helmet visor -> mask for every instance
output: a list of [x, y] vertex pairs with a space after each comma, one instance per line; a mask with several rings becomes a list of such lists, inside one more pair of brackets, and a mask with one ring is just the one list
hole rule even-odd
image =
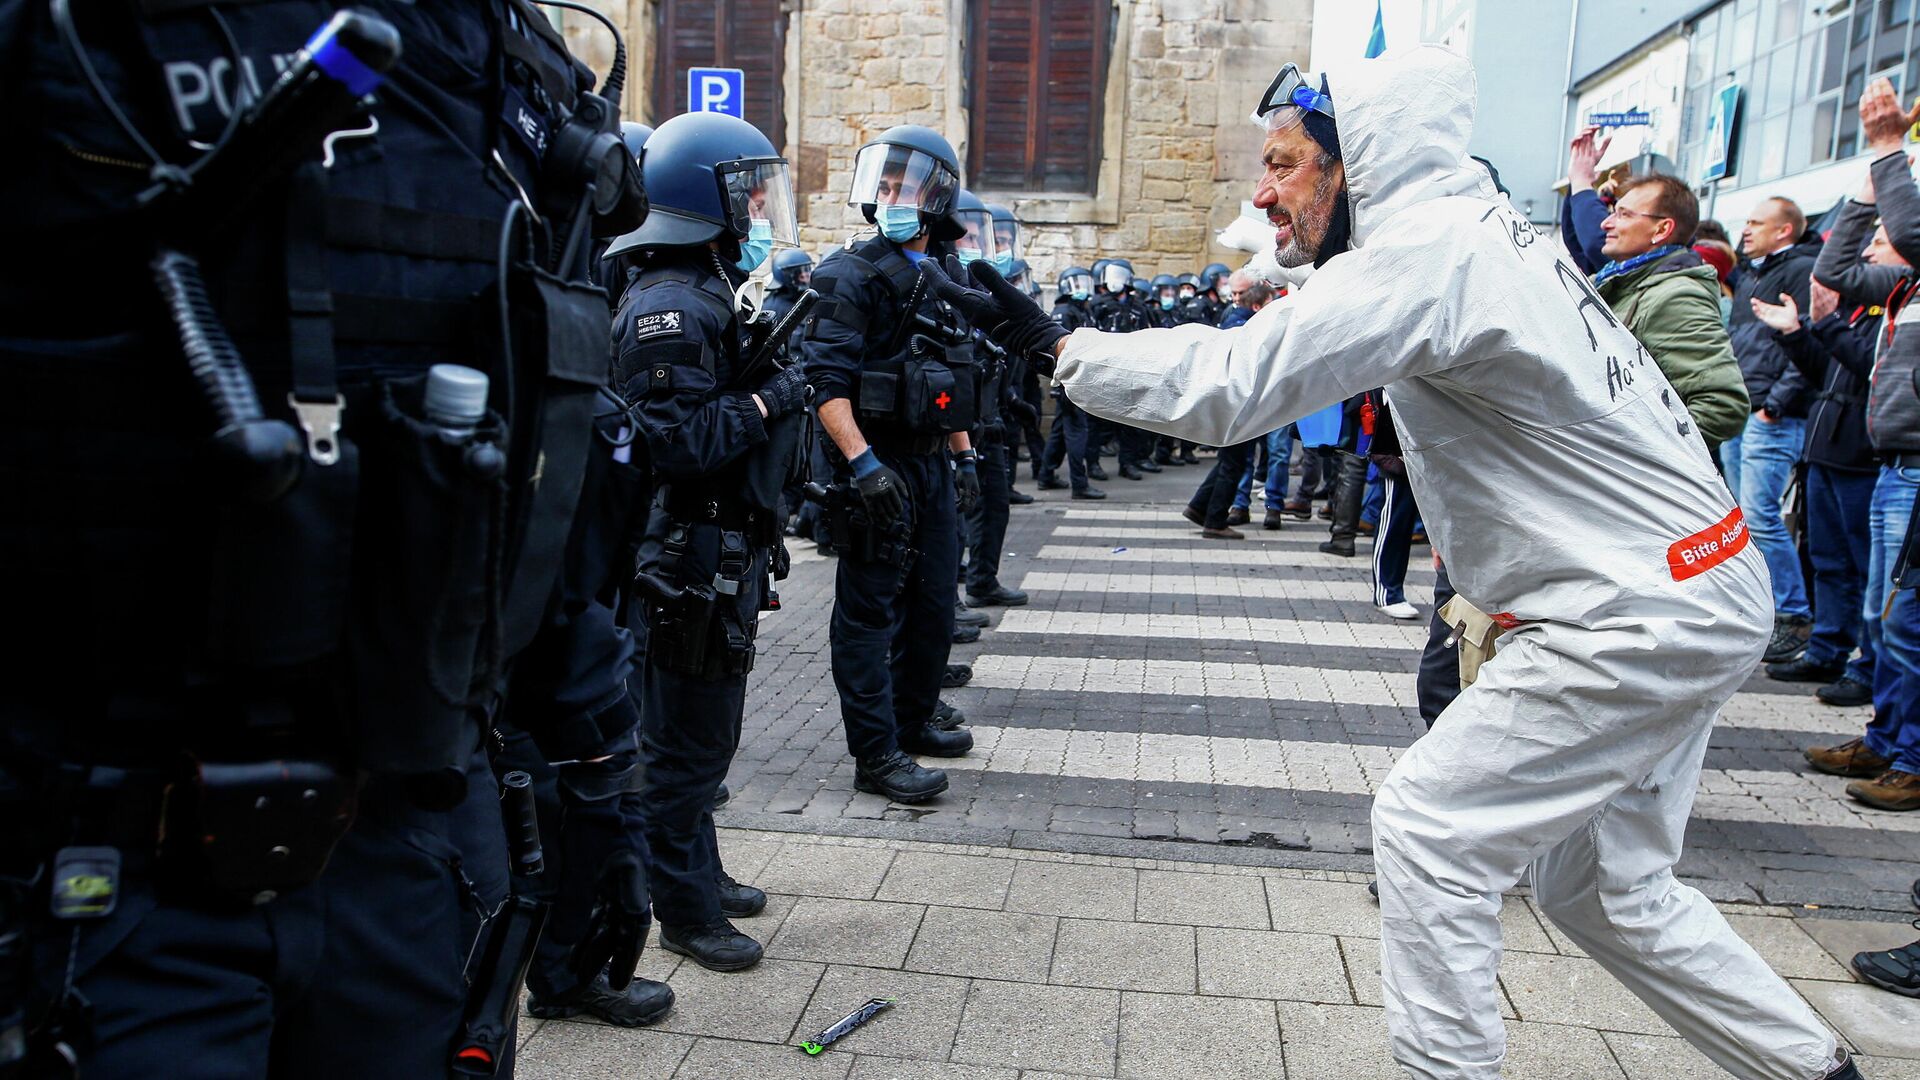
[[1091, 294], [1094, 284], [1092, 274], [1082, 273], [1067, 275], [1061, 278], [1059, 284], [1061, 291], [1071, 295], [1082, 293]]
[[798, 247], [797, 217], [793, 187], [788, 162], [777, 159], [754, 159], [725, 163], [718, 168], [724, 197], [729, 212], [729, 226], [741, 237], [758, 233], [770, 237], [776, 247]]
[[965, 229], [965, 235], [953, 241], [953, 245], [963, 261], [971, 261], [975, 259], [991, 260], [999, 249], [996, 244], [996, 233], [990, 213], [984, 210], [955, 210], [949, 215]]
[[1111, 292], [1118, 292], [1129, 288], [1133, 279], [1131, 274], [1126, 267], [1115, 265], [1110, 265], [1102, 269], [1102, 284]]
[[1018, 228], [1016, 221], [1003, 219], [993, 219], [993, 229], [995, 237], [996, 251], [1001, 254], [1012, 256], [1016, 253], [1016, 247]]
[[959, 185], [958, 177], [939, 160], [921, 151], [908, 147], [885, 143], [874, 143], [861, 148], [856, 156], [849, 205], [893, 205], [914, 206], [926, 213], [937, 216], [946, 212]]

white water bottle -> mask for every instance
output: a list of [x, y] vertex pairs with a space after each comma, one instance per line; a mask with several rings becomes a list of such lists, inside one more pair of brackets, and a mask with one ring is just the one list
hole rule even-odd
[[449, 364], [435, 364], [428, 371], [423, 403], [427, 419], [440, 427], [449, 440], [459, 442], [472, 437], [480, 421], [485, 417], [489, 391], [489, 378], [485, 373], [465, 366]]

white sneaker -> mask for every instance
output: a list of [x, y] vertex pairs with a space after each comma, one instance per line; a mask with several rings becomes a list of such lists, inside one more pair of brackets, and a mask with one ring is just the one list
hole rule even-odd
[[1402, 620], [1411, 620], [1418, 619], [1421, 615], [1420, 610], [1411, 603], [1403, 601], [1397, 603], [1385, 605], [1376, 605], [1378, 610], [1395, 619]]

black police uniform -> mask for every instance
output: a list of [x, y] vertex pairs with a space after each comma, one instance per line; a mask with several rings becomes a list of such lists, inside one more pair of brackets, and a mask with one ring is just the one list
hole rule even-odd
[[[1096, 329], [1116, 333], [1128, 333], [1153, 326], [1152, 318], [1140, 299], [1131, 288], [1096, 296], [1089, 302], [1088, 312]], [[1117, 428], [1118, 444], [1117, 458], [1122, 476], [1127, 476], [1145, 465], [1149, 471], [1158, 471], [1151, 461], [1154, 442], [1153, 434], [1143, 429], [1115, 422], [1112, 426]]]
[[[828, 255], [813, 274], [813, 286], [823, 298], [803, 346], [816, 407], [845, 398], [877, 460], [898, 474], [905, 487], [905, 515], [889, 529], [876, 529], [852, 495], [851, 468], [837, 450], [832, 454], [839, 494], [832, 536], [840, 556], [831, 637], [832, 667], [851, 754], [862, 768], [961, 733], [929, 732], [951, 647], [958, 554], [955, 485], [947, 448], [949, 432], [969, 430], [972, 418], [962, 392], [974, 384], [968, 336], [952, 312], [925, 289], [905, 248], [878, 235]], [[871, 786], [857, 773], [856, 784]]]
[[[32, 623], [0, 692], [0, 796], [10, 807], [0, 873], [35, 885], [7, 909], [35, 946], [28, 1019], [35, 1041], [72, 1040], [88, 1076], [417, 1076], [444, 1075], [467, 994], [461, 971], [480, 918], [505, 892], [503, 837], [475, 719], [547, 601], [572, 511], [597, 376], [550, 344], [606, 333], [606, 300], [584, 284], [584, 262], [519, 269], [531, 249], [503, 224], [524, 190], [546, 217], [571, 210], [583, 188], [545, 156], [592, 83], [542, 15], [520, 0], [452, 4], [368, 3], [404, 43], [362, 135], [332, 139], [330, 168], [303, 165], [289, 179], [240, 167], [245, 183], [223, 192], [203, 173], [207, 217], [135, 209], [154, 181], [149, 154], [185, 164], [222, 139], [239, 92], [261, 93], [336, 5], [288, 0], [244, 5], [172, 4], [111, 15], [75, 14], [78, 41], [64, 41], [47, 5], [25, 5], [0, 28], [17, 131], [0, 188], [25, 213], [4, 226], [16, 257], [0, 268], [0, 468], [12, 500], [0, 560], [17, 574], [9, 609]], [[261, 416], [302, 455], [292, 489], [209, 451], [218, 420], [182, 353], [225, 364], [223, 407], [248, 401], [235, 370], [250, 374]], [[444, 437], [424, 421], [420, 372], [441, 361], [487, 369], [498, 409], [470, 436]], [[165, 246], [198, 258], [166, 263], [173, 308], [162, 307], [150, 261]], [[503, 239], [514, 269], [503, 315], [495, 268]], [[129, 135], [91, 87], [78, 54], [132, 125]], [[82, 296], [115, 298], [73, 318]]]
[[1010, 515], [1011, 474], [1009, 429], [1014, 425], [1009, 401], [1023, 364], [1010, 364], [1003, 351], [983, 338], [976, 338], [974, 362], [979, 373], [976, 423], [971, 432], [971, 444], [976, 450], [980, 492], [972, 508], [964, 514], [967, 544], [964, 583], [969, 603], [975, 606], [1020, 606], [1028, 600], [1023, 592], [1007, 588], [999, 581], [998, 572]]
[[[1093, 447], [1089, 446], [1090, 433], [1087, 414], [1065, 396], [1063, 387], [1056, 383], [1052, 391], [1055, 402], [1055, 416], [1047, 436], [1043, 467], [1039, 477], [1043, 487], [1059, 487], [1056, 471], [1063, 460], [1067, 466], [1072, 492], [1086, 492], [1089, 487], [1088, 462], [1093, 459]], [[1056, 299], [1052, 312], [1053, 318], [1069, 331], [1095, 326], [1087, 302], [1062, 295]]]
[[770, 605], [769, 574], [779, 547], [778, 493], [797, 445], [797, 413], [770, 429], [741, 379], [746, 337], [734, 310], [735, 274], [703, 246], [677, 261], [666, 259], [644, 267], [630, 280], [615, 319], [615, 380], [631, 403], [651, 459], [654, 484], [637, 565], [642, 579], [629, 620], [640, 651], [634, 689], [640, 704], [644, 788], [642, 810], [651, 853], [653, 908], [663, 930], [708, 927], [723, 921], [717, 884], [724, 873], [715, 837], [711, 803], [738, 746], [759, 614]]

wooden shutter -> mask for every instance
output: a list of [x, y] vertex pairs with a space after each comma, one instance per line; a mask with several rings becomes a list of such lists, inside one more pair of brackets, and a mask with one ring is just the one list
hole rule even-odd
[[736, 67], [745, 72], [745, 118], [767, 135], [776, 147], [785, 147], [783, 82], [786, 18], [779, 0], [662, 0], [657, 6], [655, 37], [656, 58], [652, 93], [655, 124], [687, 110], [687, 71], [694, 67]]
[[968, 183], [978, 188], [1092, 193], [1099, 168], [1111, 5], [1100, 0], [973, 0], [970, 69], [971, 135]]

